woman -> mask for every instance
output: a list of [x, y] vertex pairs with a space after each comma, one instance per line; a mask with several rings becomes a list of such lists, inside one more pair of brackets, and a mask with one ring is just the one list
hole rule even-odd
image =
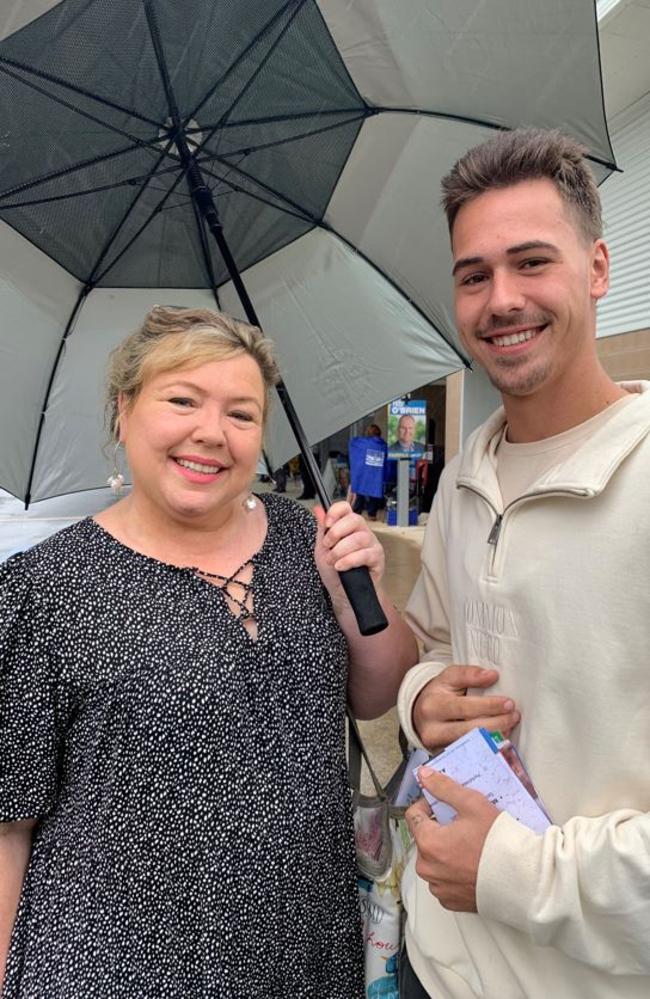
[[128, 497], [4, 564], [0, 572], [0, 700], [1, 818], [0, 967], [8, 947], [3, 997], [149, 999], [314, 997], [348, 999], [363, 994], [354, 862], [343, 739], [346, 689], [357, 714], [372, 718], [393, 702], [403, 672], [417, 657], [412, 637], [382, 595], [391, 627], [377, 638], [361, 639], [334, 570], [367, 564], [377, 582], [384, 568], [381, 547], [346, 503], [319, 513], [318, 537], [311, 513], [279, 496], [251, 497], [275, 368], [267, 342], [257, 330], [211, 311], [156, 308], [113, 354], [108, 384], [111, 434], [125, 447], [134, 486]]

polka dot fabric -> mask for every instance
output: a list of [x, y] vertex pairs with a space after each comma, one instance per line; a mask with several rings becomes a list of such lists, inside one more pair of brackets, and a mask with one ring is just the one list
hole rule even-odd
[[143, 556], [120, 544], [92, 520], [85, 520], [0, 567], [0, 821], [39, 817], [7, 966], [3, 999], [358, 999], [364, 995], [360, 924], [344, 740], [347, 647], [313, 563], [315, 527], [311, 514], [282, 497], [267, 496], [267, 540], [252, 562], [257, 641], [230, 612], [220, 589], [193, 573]]

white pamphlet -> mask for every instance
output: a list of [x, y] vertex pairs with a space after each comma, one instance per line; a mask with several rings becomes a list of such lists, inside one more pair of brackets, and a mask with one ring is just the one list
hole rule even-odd
[[[425, 765], [448, 776], [457, 782], [482, 793], [501, 811], [506, 811], [516, 819], [536, 832], [541, 833], [551, 824], [550, 820], [514, 746], [498, 733], [491, 733], [483, 728], [476, 728], [457, 740]], [[457, 813], [450, 805], [433, 797], [424, 787], [423, 792], [438, 822], [444, 825], [452, 821]]]

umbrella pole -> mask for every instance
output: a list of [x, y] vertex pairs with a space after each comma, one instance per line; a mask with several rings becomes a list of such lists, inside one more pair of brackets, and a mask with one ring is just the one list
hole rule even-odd
[[[186, 146], [186, 159], [181, 148], [185, 144], [183, 136], [177, 144], [187, 170], [187, 177], [191, 194], [197, 206], [216, 242], [249, 322], [253, 325], [262, 327], [226, 241], [211, 192], [205, 184], [197, 165]], [[339, 573], [341, 582], [352, 607], [362, 635], [372, 635], [385, 629], [388, 623], [380, 604], [367, 567], [359, 567]], [[323, 507], [327, 510], [331, 504], [321, 473], [285, 385], [280, 381], [276, 389], [313, 481]]]
[[[223, 231], [211, 193], [203, 182], [197, 166], [193, 163], [197, 177], [192, 176], [192, 168], [188, 169], [188, 180], [190, 184], [192, 196], [195, 200], [217, 244], [231, 279], [239, 297], [248, 320], [253, 326], [262, 327], [224, 236]], [[281, 380], [275, 387], [312, 478], [321, 503], [326, 511], [331, 504], [320, 470], [285, 385]]]
[[[203, 182], [197, 164], [193, 160], [187, 172], [191, 192], [218, 246], [250, 324], [260, 327], [260, 323], [224, 236], [223, 231], [211, 193]], [[340, 573], [341, 581], [355, 614], [361, 634], [372, 635], [386, 628], [388, 624], [376, 594], [368, 569], [362, 567]], [[276, 389], [313, 481], [321, 503], [326, 510], [331, 504], [321, 473], [285, 385], [281, 380]]]

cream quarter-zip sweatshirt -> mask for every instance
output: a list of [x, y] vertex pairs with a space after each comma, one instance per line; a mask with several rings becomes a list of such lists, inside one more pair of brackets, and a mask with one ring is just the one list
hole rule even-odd
[[623, 386], [641, 396], [618, 410], [570, 455], [503, 509], [492, 443], [506, 419], [501, 409], [471, 436], [461, 457], [453, 460], [443, 474], [424, 538], [421, 574], [407, 609], [407, 619], [424, 644], [425, 660], [408, 672], [399, 694], [399, 717], [411, 742], [419, 745], [410, 717], [414, 700], [425, 683], [451, 662], [499, 669], [499, 681], [489, 692], [512, 696], [523, 717], [513, 737], [555, 825], [540, 837], [503, 813], [492, 826], [481, 857], [477, 890], [478, 915], [446, 912], [409, 865], [402, 885], [407, 911], [407, 947], [414, 970], [431, 995], [443, 999], [646, 999], [650, 994], [650, 382]]

